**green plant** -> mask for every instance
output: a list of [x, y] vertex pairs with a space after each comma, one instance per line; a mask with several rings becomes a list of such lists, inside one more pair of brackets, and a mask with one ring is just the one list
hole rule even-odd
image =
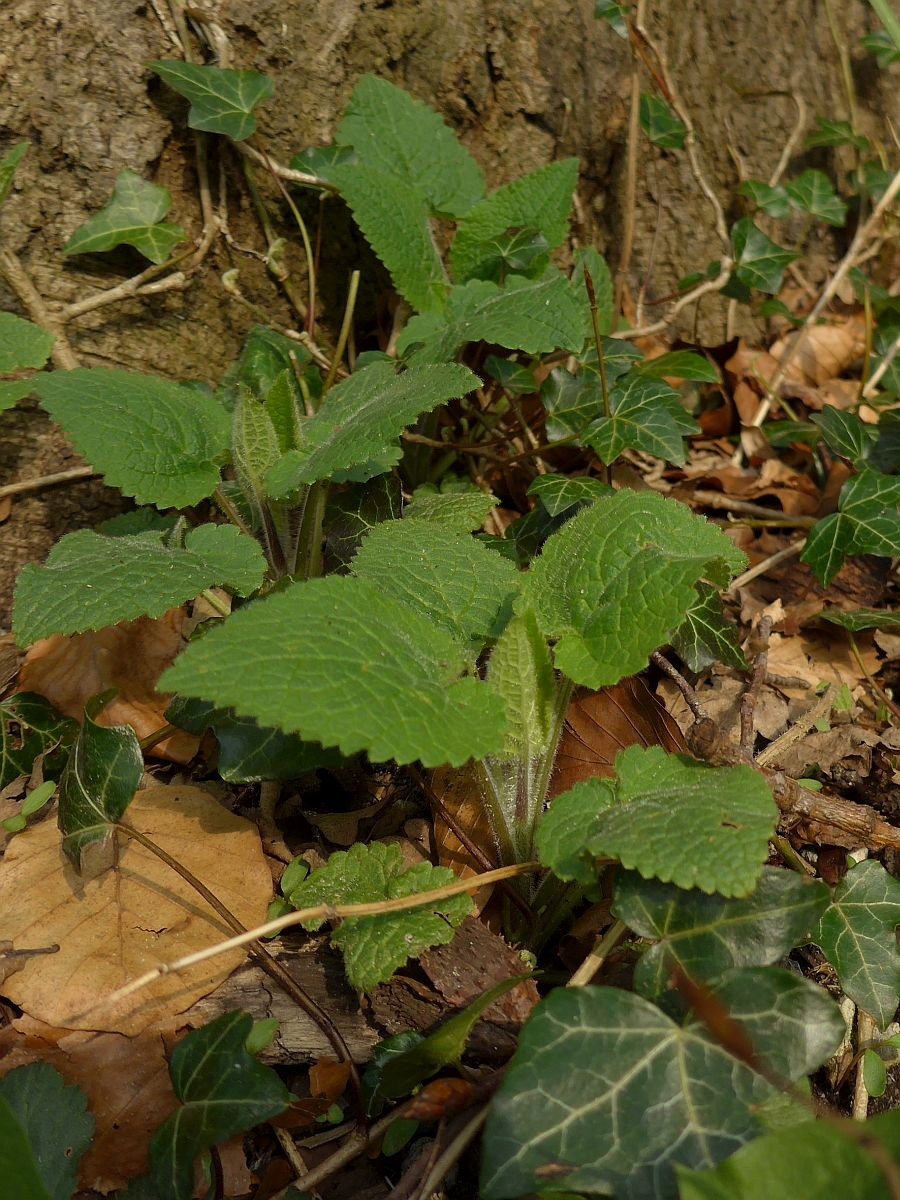
[[[540, 393], [548, 443], [519, 453], [525, 459], [561, 446], [587, 446], [607, 469], [628, 451], [684, 463], [684, 439], [699, 428], [666, 376], [713, 382], [719, 373], [702, 355], [682, 351], [648, 363], [618, 330], [609, 268], [594, 250], [581, 251], [568, 275], [553, 260], [565, 237], [577, 162], [566, 159], [486, 195], [480, 169], [436, 114], [385, 82], [367, 77], [358, 84], [331, 148], [298, 156], [292, 167], [340, 194], [412, 312], [392, 356], [370, 352], [343, 368], [344, 338], [327, 357], [307, 339], [258, 326], [218, 390], [101, 368], [42, 372], [53, 345], [48, 332], [7, 314], [0, 326], [0, 370], [39, 373], [4, 385], [9, 404], [33, 391], [96, 471], [143, 507], [101, 528], [64, 536], [43, 565], [24, 568], [16, 590], [14, 629], [20, 644], [154, 615], [204, 595], [215, 610], [160, 683], [175, 694], [167, 718], [183, 729], [215, 731], [229, 780], [281, 779], [357, 756], [400, 764], [476, 766], [501, 862], [543, 878], [525, 891], [538, 920], [511, 929], [539, 949], [577, 900], [611, 894], [615, 922], [597, 950], [598, 963], [629, 930], [643, 943], [631, 992], [611, 987], [552, 990], [535, 1012], [487, 1119], [482, 1186], [485, 1199], [569, 1192], [664, 1197], [718, 1185], [715, 1165], [761, 1136], [784, 1092], [792, 1098], [786, 1118], [808, 1136], [795, 1087], [837, 1049], [844, 1022], [827, 993], [777, 965], [800, 942], [815, 941], [829, 958], [847, 995], [886, 1026], [897, 1000], [900, 964], [892, 938], [900, 887], [876, 861], [857, 865], [836, 888], [765, 865], [779, 816], [765, 777], [747, 765], [712, 767], [655, 748], [624, 751], [611, 778], [578, 785], [546, 807], [551, 773], [573, 685], [597, 689], [642, 671], [656, 650], [672, 644], [690, 668], [743, 658], [718, 596], [746, 563], [724, 532], [674, 499], [543, 473], [529, 487], [537, 506], [502, 538], [476, 534], [497, 501], [453, 471], [469, 445], [441, 437], [436, 414], [451, 412], [485, 448], [508, 442], [520, 395]], [[470, 908], [447, 871], [425, 864], [404, 871], [398, 850], [358, 844], [282, 890], [307, 928], [318, 929], [334, 907], [412, 900], [405, 912], [347, 914], [332, 936], [354, 986], [370, 990], [424, 949], [449, 939]], [[804, 555], [826, 583], [849, 553], [897, 553], [895, 425], [886, 421], [877, 440], [856, 416], [822, 416], [824, 444], [855, 467], [836, 512], [813, 529]], [[60, 822], [71, 861], [121, 822], [140, 775], [141, 751], [132, 732], [94, 724], [102, 699], [92, 704], [60, 785]], [[191, 102], [189, 124], [242, 141], [254, 134], [254, 108], [272, 92], [266, 77], [166, 61], [152, 69]], [[72, 237], [67, 254], [128, 242], [159, 266], [181, 238], [159, 189], [132, 178], [119, 181], [113, 203]], [[156, 1133], [152, 1166], [186, 1196], [194, 1158], [216, 1140], [280, 1110], [287, 1096], [273, 1082], [267, 1101], [209, 1130], [206, 1094], [178, 1093], [192, 1114]], [[695, 284], [774, 293], [792, 256], [744, 216], [728, 232], [728, 254]], [[747, 187], [747, 194], [771, 216], [791, 205], [822, 221], [844, 219], [840, 199], [816, 171], [784, 186]], [[7, 769], [71, 741], [71, 730], [22, 705], [1, 715], [17, 727]], [[645, 130], [660, 147], [687, 145], [687, 126], [652, 96], [642, 105]], [[248, 1017], [191, 1036], [240, 1053]], [[458, 1061], [471, 1025], [464, 1027], [436, 1063]], [[455, 227], [446, 263], [437, 249], [436, 222]], [[430, 1069], [404, 1059], [405, 1087], [427, 1078]], [[188, 1077], [189, 1041], [182, 1043], [172, 1073]], [[332, 529], [340, 546], [329, 571], [323, 550]], [[621, 5], [599, 5], [607, 20], [625, 20]], [[874, 1136], [897, 1142], [896, 1120]], [[404, 1094], [381, 1079], [382, 1097]]]

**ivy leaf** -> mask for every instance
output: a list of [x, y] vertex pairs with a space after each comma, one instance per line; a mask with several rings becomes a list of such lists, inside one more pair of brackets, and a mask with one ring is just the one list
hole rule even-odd
[[800, 560], [808, 563], [819, 580], [825, 587], [833, 579], [848, 555], [866, 553], [891, 557], [900, 552], [900, 513], [896, 510], [900, 500], [900, 480], [888, 477], [866, 467], [844, 484], [839, 497], [839, 511], [816, 523], [809, 535]]
[[431, 361], [452, 358], [466, 343], [487, 342], [533, 354], [548, 353], [558, 348], [580, 348], [583, 340], [582, 318], [568, 281], [559, 271], [552, 271], [538, 281], [510, 275], [503, 287], [485, 280], [474, 280], [451, 289], [445, 320], [434, 322], [426, 317], [415, 317], [408, 324], [398, 342], [398, 353], [405, 354], [421, 342], [424, 347], [415, 354]]
[[421, 521], [403, 519], [381, 523], [366, 535], [351, 565], [352, 573], [406, 604], [467, 647], [472, 642], [477, 653], [486, 638], [496, 638], [508, 620], [511, 600], [518, 587], [519, 576], [514, 564], [472, 537]]
[[574, 517], [547, 541], [523, 584], [523, 604], [533, 607], [544, 635], [557, 639], [556, 666], [575, 681], [596, 689], [642, 670], [652, 651], [669, 640], [695, 597], [694, 586], [702, 576], [723, 586], [742, 566], [746, 559], [718, 529], [685, 506], [652, 493], [621, 492], [608, 499], [602, 499]]
[[437, 113], [401, 88], [372, 75], [365, 75], [358, 81], [339, 125], [335, 139], [339, 146], [353, 148], [360, 163], [393, 175], [406, 190], [415, 192], [426, 199], [432, 214], [461, 218], [484, 196], [484, 181], [480, 167]]
[[369, 165], [355, 164], [333, 168], [331, 174], [362, 233], [390, 274], [397, 291], [419, 312], [440, 312], [446, 307], [448, 287], [443, 265], [430, 231], [428, 201], [396, 175]]
[[594, 13], [595, 18], [605, 20], [617, 35], [626, 40], [628, 35], [625, 6], [612, 0], [595, 0]]
[[213, 701], [261, 722], [327, 745], [338, 745], [346, 755], [366, 749], [374, 761], [393, 759], [405, 764], [420, 758], [426, 766], [455, 765], [494, 752], [502, 746], [505, 724], [501, 701], [474, 677], [459, 678], [467, 664], [466, 652], [446, 633], [426, 618], [363, 579], [332, 576], [298, 584], [238, 611], [200, 640], [191, 644], [161, 680], [161, 688]]
[[612, 780], [595, 777], [581, 781], [555, 798], [549, 810], [544, 813], [537, 828], [535, 846], [540, 862], [562, 880], [575, 882], [585, 888], [597, 883], [597, 869], [595, 857], [588, 847], [596, 830], [599, 818], [619, 801]]
[[813, 937], [836, 970], [843, 990], [884, 1029], [892, 1021], [900, 996], [900, 959], [896, 939], [896, 927], [900, 922], [900, 884], [876, 860], [866, 860], [849, 871], [835, 889], [831, 905], [825, 912]]
[[636, 363], [633, 369], [635, 373], [655, 379], [662, 379], [666, 377], [675, 377], [687, 380], [715, 383], [720, 382], [721, 378], [719, 371], [714, 362], [702, 355], [692, 351], [681, 350], [665, 353], [651, 359], [645, 359]]
[[570, 158], [549, 164], [500, 188], [476, 205], [460, 220], [450, 254], [450, 265], [455, 279], [460, 283], [474, 279], [490, 279], [495, 277], [496, 255], [495, 243], [508, 229], [525, 228], [537, 230], [545, 239], [551, 250], [561, 245], [566, 236], [573, 195], [578, 179], [578, 159]]
[[733, 257], [735, 261], [735, 275], [738, 281], [747, 287], [774, 294], [780, 289], [784, 271], [789, 264], [796, 258], [795, 254], [779, 246], [770, 239], [748, 218], [742, 218], [733, 225], [731, 232]]
[[83, 724], [60, 780], [58, 822], [63, 838], [62, 849], [77, 871], [81, 870], [84, 852], [91, 846], [105, 840], [116, 822], [120, 820], [137, 790], [143, 771], [143, 758], [136, 734], [130, 726], [100, 726], [95, 719], [115, 693], [107, 692], [96, 697], [86, 705]]
[[510, 359], [488, 354], [484, 361], [483, 368], [486, 375], [500, 383], [504, 390], [514, 396], [527, 395], [538, 391], [538, 386], [533, 371]]
[[582, 436], [582, 441], [594, 449], [601, 461], [610, 465], [627, 449], [641, 450], [679, 465], [685, 462], [683, 437], [699, 431], [699, 427], [682, 407], [678, 392], [662, 381], [634, 372], [630, 372], [612, 387], [609, 396], [611, 416], [599, 416]]
[[256, 131], [256, 121], [253, 112], [257, 105], [275, 95], [272, 79], [262, 73], [197, 65], [177, 60], [156, 60], [146, 64], [171, 88], [190, 102], [188, 123], [191, 128], [225, 135], [239, 141], [249, 137]]
[[158, 507], [188, 507], [211, 495], [219, 483], [219, 463], [229, 445], [229, 417], [216, 400], [196, 390], [156, 377], [117, 370], [81, 368], [44, 374], [35, 379], [34, 387], [48, 413], [61, 425], [83, 457], [113, 485], [142, 504], [154, 504]]
[[857, 632], [873, 628], [889, 630], [900, 628], [900, 612], [865, 608], [858, 608], [849, 612], [839, 609], [825, 609], [819, 614], [819, 618], [828, 621], [852, 632]]
[[602, 497], [610, 497], [614, 490], [608, 485], [595, 478], [586, 476], [572, 477], [548, 473], [537, 477], [528, 488], [528, 495], [537, 496], [551, 517], [556, 517], [579, 505], [592, 502]]
[[816, 117], [816, 130], [805, 139], [806, 148], [825, 147], [833, 147], [847, 145], [865, 151], [870, 150], [870, 144], [867, 138], [854, 132], [849, 122], [842, 120], [836, 120]]
[[738, 189], [739, 194], [746, 196], [767, 215], [780, 220], [790, 215], [791, 208], [789, 195], [783, 186], [772, 186], [760, 180], [749, 179], [742, 182]]
[[[708, 985], [712, 997], [747, 1034], [755, 1056], [762, 1062], [770, 1075], [782, 1080], [796, 1081], [813, 1072], [837, 1051], [847, 1030], [844, 1019], [836, 1002], [821, 986], [788, 970], [771, 967], [732, 969]], [[688, 1017], [689, 1024], [697, 1018]]]
[[459, 363], [413, 366], [399, 373], [393, 363], [375, 362], [332, 388], [318, 411], [302, 427], [304, 443], [302, 449], [289, 451], [267, 475], [269, 494], [278, 499], [285, 498], [302, 486], [322, 480], [362, 482], [389, 470], [402, 456], [397, 440], [401, 432], [421, 414], [453, 399], [461, 397], [478, 386], [478, 377]]
[[123, 170], [117, 177], [112, 197], [104, 207], [75, 230], [62, 250], [67, 255], [108, 251], [122, 244], [131, 245], [152, 262], [158, 264], [165, 262], [170, 256], [175, 246], [186, 239], [185, 230], [179, 225], [161, 223], [171, 207], [171, 194], [167, 189], [144, 180], [133, 171]]
[[719, 590], [701, 582], [696, 585], [697, 595], [685, 615], [683, 623], [672, 635], [672, 646], [687, 665], [694, 671], [700, 672], [716, 661], [739, 670], [745, 670], [748, 664], [740, 647], [737, 629], [725, 614], [722, 598]]
[[177, 1200], [190, 1200], [194, 1193], [194, 1171], [196, 1159], [214, 1145], [279, 1115], [292, 1102], [290, 1093], [272, 1068], [259, 1063], [245, 1048], [253, 1023], [251, 1016], [240, 1011], [227, 1013], [183, 1038], [172, 1051], [170, 1072], [175, 1092], [182, 1104], [154, 1134], [150, 1144], [150, 1179], [158, 1194]]
[[847, 205], [838, 195], [832, 183], [821, 170], [808, 169], [795, 179], [785, 185], [785, 189], [793, 205], [813, 217], [833, 226], [842, 227], [846, 221]]
[[[556, 1190], [637, 1198], [673, 1197], [675, 1164], [709, 1168], [759, 1133], [754, 1109], [776, 1090], [696, 1028], [680, 1028], [655, 1006], [627, 991], [605, 987], [554, 990], [534, 1011], [521, 1034], [518, 1049], [491, 1104], [482, 1149], [481, 1196], [486, 1200], [506, 1200], [541, 1191], [550, 1177]], [[627, 1114], [645, 1114], [645, 1119], [622, 1119]]]
[[662, 748], [633, 746], [618, 754], [615, 765], [617, 805], [599, 814], [586, 847], [595, 858], [611, 857], [645, 877], [674, 882], [678, 887], [729, 896], [749, 896], [759, 879], [779, 814], [765, 780], [749, 766], [714, 768], [665, 752]]
[[403, 511], [403, 519], [438, 525], [451, 532], [464, 534], [481, 528], [490, 512], [495, 508], [498, 502], [497, 498], [475, 489], [462, 492], [438, 492], [423, 484], [414, 492], [410, 502]]
[[[66, 749], [74, 741], [78, 728], [77, 722], [60, 714], [44, 697], [33, 693], [16, 693], [0, 702], [0, 790], [20, 776], [30, 775], [38, 756], [47, 754], [58, 746]], [[45, 760], [44, 769], [45, 778], [56, 775]]]
[[[404, 965], [430, 947], [450, 943], [457, 927], [473, 909], [469, 896], [459, 895], [406, 911], [377, 916], [345, 919], [331, 934], [331, 941], [342, 950], [349, 982], [359, 990], [370, 991]], [[457, 882], [451, 870], [422, 862], [406, 870], [400, 845], [355, 843], [348, 851], [333, 852], [325, 866], [314, 871], [286, 897], [296, 910], [325, 903], [332, 906], [383, 901], [432, 890]], [[303, 923], [310, 929], [318, 929], [323, 923], [321, 919]]]
[[232, 526], [206, 524], [188, 532], [184, 547], [165, 545], [162, 534], [144, 534], [109, 537], [86, 529], [65, 536], [53, 547], [44, 566], [28, 564], [21, 570], [16, 586], [13, 623], [16, 637], [23, 646], [53, 634], [72, 634], [105, 627], [142, 616], [158, 617], [213, 586], [222, 586], [239, 595], [248, 596], [262, 584], [267, 566], [259, 544]]
[[[0, 312], [0, 372], [9, 373], [29, 368], [39, 369], [44, 366], [51, 352], [55, 339], [53, 335], [39, 326], [7, 312]], [[26, 396], [33, 388], [32, 381], [23, 381], [27, 386]]]
[[821, 429], [823, 438], [831, 450], [858, 466], [867, 458], [869, 452], [878, 440], [879, 428], [864, 423], [857, 414], [838, 409], [832, 405], [826, 405], [820, 413], [811, 414], [810, 420]]
[[685, 891], [672, 884], [646, 880], [633, 871], [619, 874], [613, 912], [634, 932], [657, 943], [644, 953], [635, 972], [635, 989], [643, 995], [657, 998], [665, 993], [673, 962], [688, 976], [701, 981], [713, 980], [732, 967], [765, 966], [775, 962], [801, 941], [808, 940], [829, 902], [829, 890], [822, 881], [811, 881], [787, 871], [764, 867], [756, 890], [747, 897], [734, 899], [697, 890]]
[[663, 100], [651, 93], [642, 93], [640, 99], [639, 119], [642, 130], [653, 144], [665, 149], [684, 149], [687, 130], [683, 122], [674, 115]]
[[90, 1145], [95, 1125], [94, 1116], [87, 1111], [85, 1095], [79, 1087], [66, 1084], [57, 1070], [47, 1063], [32, 1063], [11, 1070], [0, 1081], [0, 1167], [6, 1193], [10, 1200], [69, 1200], [77, 1190], [80, 1161]]
[[0, 207], [4, 204], [10, 194], [18, 166], [29, 147], [30, 143], [26, 141], [18, 144], [10, 149], [0, 160]]

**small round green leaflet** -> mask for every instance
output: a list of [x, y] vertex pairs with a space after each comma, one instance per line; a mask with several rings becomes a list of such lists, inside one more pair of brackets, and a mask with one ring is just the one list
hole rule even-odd
[[56, 792], [57, 784], [53, 781], [46, 781], [28, 795], [22, 805], [20, 812], [14, 816], [3, 821], [1, 826], [9, 833], [19, 832], [26, 827], [27, 818], [33, 815], [46, 805]]

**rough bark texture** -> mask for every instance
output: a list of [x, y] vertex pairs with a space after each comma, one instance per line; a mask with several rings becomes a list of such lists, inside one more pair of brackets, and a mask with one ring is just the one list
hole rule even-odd
[[[276, 98], [262, 109], [261, 128], [273, 153], [283, 162], [304, 145], [326, 142], [359, 74], [371, 72], [391, 79], [441, 110], [485, 169], [493, 186], [563, 155], [578, 154], [584, 168], [575, 235], [605, 251], [615, 266], [625, 222], [624, 172], [631, 65], [629, 47], [593, 16], [593, 0], [303, 0], [209, 0], [205, 10], [215, 14], [230, 40], [232, 65], [269, 71], [276, 79]], [[61, 0], [13, 0], [0, 10], [0, 151], [27, 137], [32, 144], [0, 222], [4, 244], [20, 254], [39, 292], [53, 304], [82, 298], [140, 271], [147, 264], [130, 250], [63, 261], [60, 251], [73, 230], [106, 201], [118, 172], [126, 166], [171, 188], [174, 216], [195, 238], [200, 230], [192, 138], [184, 125], [185, 107], [143, 65], [148, 59], [181, 55], [157, 13], [169, 12], [164, 0]], [[812, 116], [845, 116], [847, 104], [837, 55], [821, 0], [661, 0], [648, 4], [648, 21], [696, 126], [708, 178], [732, 219], [738, 174], [733, 149], [751, 175], [769, 175], [796, 118], [789, 90], [804, 96]], [[215, 382], [237, 350], [252, 316], [226, 296], [218, 279], [223, 271], [237, 265], [246, 294], [264, 305], [273, 322], [293, 323], [291, 310], [271, 285], [259, 260], [219, 242], [187, 290], [97, 310], [69, 324], [72, 345], [85, 365], [113, 365]], [[630, 281], [635, 290], [645, 281], [649, 300], [670, 292], [679, 277], [720, 255], [710, 208], [681, 154], [668, 154], [643, 145], [640, 154]], [[21, 499], [4, 525], [0, 596], [7, 599], [21, 563], [42, 556], [61, 532], [99, 520], [116, 498], [92, 481]], [[64, 441], [43, 416], [24, 408], [4, 417], [0, 479], [28, 478], [72, 465]], [[864, 130], [888, 140], [885, 116], [898, 120], [894, 81], [857, 50], [858, 38], [875, 24], [865, 0], [840, 0], [834, 7], [853, 58]], [[229, 227], [239, 247], [264, 248], [236, 159], [226, 148], [220, 161], [229, 186]], [[325, 274], [341, 281], [358, 249], [346, 246], [346, 224], [332, 219], [323, 250]], [[723, 328], [723, 303], [716, 298], [703, 305], [700, 329], [714, 341]], [[276, 221], [284, 219], [283, 205], [263, 181]], [[797, 160], [795, 166], [830, 164], [821, 151]], [[0, 287], [0, 307], [21, 310], [14, 295]], [[213, 180], [218, 179], [218, 148], [213, 148]]]

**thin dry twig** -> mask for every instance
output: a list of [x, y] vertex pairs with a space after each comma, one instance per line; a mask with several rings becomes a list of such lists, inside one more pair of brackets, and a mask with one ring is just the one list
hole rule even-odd
[[820, 720], [827, 718], [833, 703], [834, 685], [830, 684], [815, 704], [789, 728], [756, 756], [756, 764], [763, 767], [776, 760], [784, 751], [801, 740]]
[[735, 578], [728, 587], [726, 594], [735, 594], [737, 590], [758, 577], [765, 574], [774, 567], [800, 553], [805, 545], [805, 539], [796, 542], [781, 550], [767, 557]]
[[595, 945], [567, 982], [567, 987], [578, 987], [588, 985], [602, 967], [609, 954], [627, 932], [628, 928], [621, 920], [617, 920], [597, 941]]
[[769, 640], [772, 628], [772, 617], [764, 613], [760, 619], [755, 638], [759, 648], [755, 659], [750, 683], [743, 696], [740, 709], [740, 744], [742, 752], [748, 756], [752, 755], [754, 735], [755, 731], [754, 718], [756, 704], [766, 677], [767, 669]]
[[34, 286], [26, 269], [16, 254], [4, 247], [0, 252], [0, 270], [32, 320], [53, 334], [55, 339], [51, 354], [54, 365], [61, 369], [69, 370], [79, 368], [80, 362], [64, 331], [63, 325], [58, 318], [49, 308]]
[[28, 494], [58, 485], [97, 477], [99, 473], [89, 466], [69, 469], [65, 471], [16, 482], [0, 487], [0, 500], [11, 496]]
[[666, 657], [656, 650], [651, 655], [651, 661], [674, 681], [691, 711], [697, 720], [706, 719], [707, 714], [700, 701], [695, 690], [688, 681]]

